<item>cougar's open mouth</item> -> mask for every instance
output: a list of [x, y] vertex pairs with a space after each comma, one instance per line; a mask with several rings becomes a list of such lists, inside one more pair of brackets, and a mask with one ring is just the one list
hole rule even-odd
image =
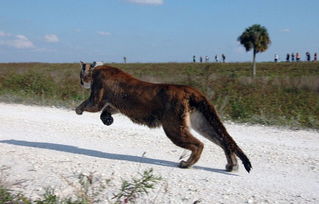
[[91, 87], [91, 83], [85, 82], [81, 82], [81, 85], [86, 89], [90, 89]]

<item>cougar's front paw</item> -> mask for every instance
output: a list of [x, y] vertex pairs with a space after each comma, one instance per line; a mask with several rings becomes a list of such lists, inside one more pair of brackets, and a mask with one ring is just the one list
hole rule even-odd
[[110, 115], [101, 115], [100, 119], [101, 119], [104, 124], [108, 126], [112, 124], [113, 122], [114, 121], [112, 116]]
[[83, 110], [77, 107], [75, 110], [76, 114], [81, 115], [82, 115], [83, 111]]

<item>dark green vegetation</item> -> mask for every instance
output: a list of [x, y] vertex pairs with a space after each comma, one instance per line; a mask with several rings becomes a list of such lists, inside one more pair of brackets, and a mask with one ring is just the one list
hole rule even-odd
[[[201, 64], [179, 63], [137, 64], [113, 64], [111, 65], [122, 69], [143, 80], [155, 82], [191, 85], [202, 91], [215, 106], [222, 118], [239, 122], [246, 122], [273, 125], [289, 126], [293, 128], [304, 127], [319, 129], [319, 63], [258, 63], [258, 74], [255, 79], [251, 79], [251, 63], [205, 63]], [[56, 64], [34, 63], [12, 63], [8, 64], [0, 64], [0, 101], [6, 102], [25, 103], [61, 106], [73, 108], [89, 95], [89, 91], [80, 87], [79, 80], [79, 74], [80, 68], [79, 64]]]
[[244, 32], [238, 37], [238, 41], [245, 47], [246, 51], [254, 50], [253, 51], [253, 65], [252, 76], [255, 77], [256, 75], [256, 54], [262, 52], [266, 51], [271, 42], [267, 29], [265, 27], [258, 24], [254, 24], [248, 28], [246, 28]]

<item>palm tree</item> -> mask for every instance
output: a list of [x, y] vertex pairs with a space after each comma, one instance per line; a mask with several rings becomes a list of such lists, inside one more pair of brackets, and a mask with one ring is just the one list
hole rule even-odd
[[247, 52], [251, 50], [253, 50], [253, 77], [255, 77], [256, 73], [256, 54], [260, 52], [263, 52], [267, 50], [269, 45], [271, 42], [269, 35], [266, 28], [265, 27], [258, 24], [254, 24], [246, 29], [238, 38], [238, 40], [245, 48]]

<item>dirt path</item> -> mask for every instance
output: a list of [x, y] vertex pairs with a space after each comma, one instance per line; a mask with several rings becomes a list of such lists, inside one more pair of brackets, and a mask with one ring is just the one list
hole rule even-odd
[[76, 181], [75, 175], [82, 173], [92, 173], [100, 179], [111, 179], [106, 197], [110, 198], [121, 183], [121, 179], [128, 179], [140, 172], [147, 169], [153, 168], [156, 175], [162, 176], [163, 180], [149, 196], [140, 199], [138, 203], [192, 203], [198, 199], [203, 203], [319, 203], [319, 133], [314, 131], [295, 131], [270, 127], [237, 125], [227, 123], [226, 126], [233, 137], [249, 157], [252, 162], [253, 168], [249, 175], [241, 164], [238, 172], [228, 173], [223, 170], [226, 163], [224, 155], [221, 149], [202, 137], [205, 146], [201, 160], [191, 169], [180, 169], [176, 167], [179, 158], [183, 151], [168, 140], [161, 129], [150, 130], [146, 127], [135, 125], [123, 116], [116, 116], [114, 124], [108, 127], [103, 125], [99, 118], [99, 114], [93, 114], [85, 113], [81, 116], [76, 115], [74, 111], [45, 107], [6, 104], [0, 103], [0, 166], [11, 168], [1, 174], [11, 173], [7, 178], [8, 182], [21, 181], [14, 188], [23, 192], [29, 196], [35, 197], [44, 192], [44, 188], [50, 186], [54, 187], [59, 195], [66, 195], [72, 192], [72, 188], [67, 181]]

